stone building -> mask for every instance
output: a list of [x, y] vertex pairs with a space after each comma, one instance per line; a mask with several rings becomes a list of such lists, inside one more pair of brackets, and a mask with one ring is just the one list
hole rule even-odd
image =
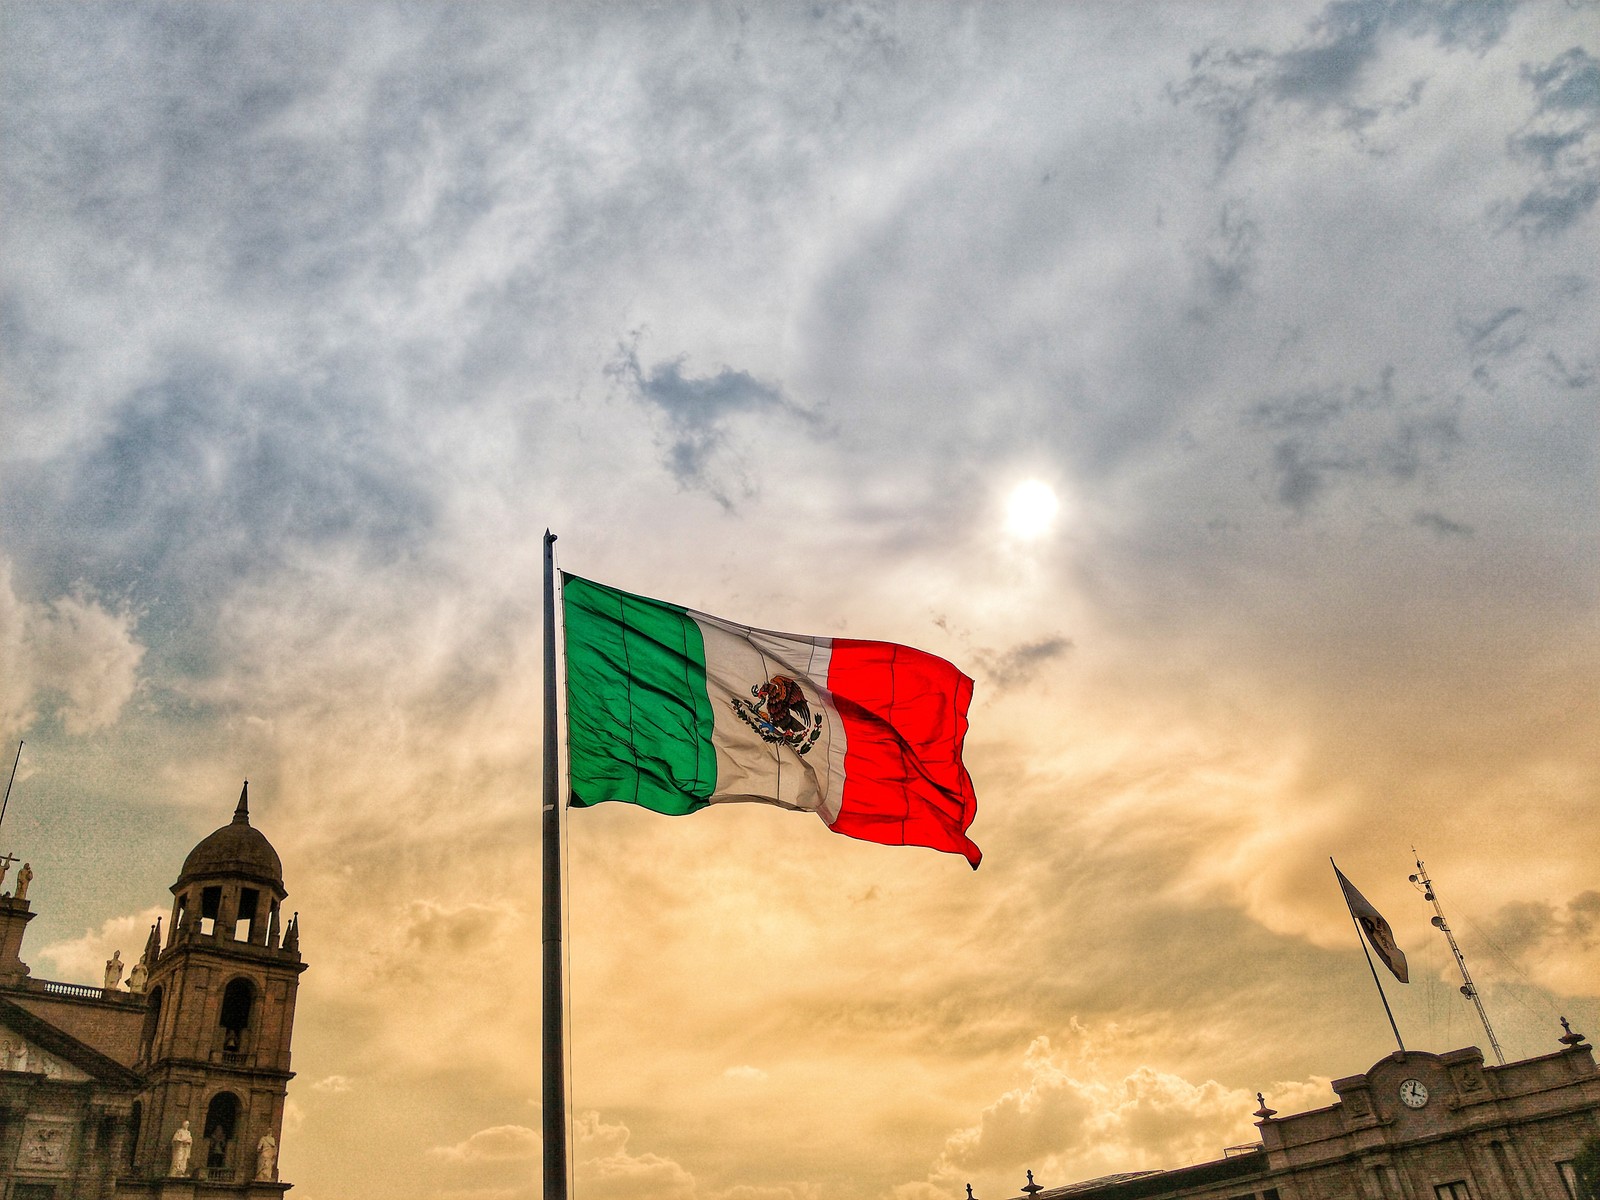
[[125, 981], [119, 952], [99, 986], [35, 979], [21, 957], [24, 930], [34, 915], [26, 892], [31, 870], [20, 871], [15, 893], [0, 894], [0, 1200], [277, 1200], [290, 1188], [277, 1174], [298, 976], [306, 968], [298, 949], [298, 918], [282, 918], [286, 894], [279, 857], [267, 839], [250, 824], [246, 786], [230, 822], [195, 845], [179, 871], [164, 943], [159, 920]]
[[1333, 1081], [1336, 1104], [1284, 1117], [1263, 1105], [1257, 1112], [1260, 1143], [1227, 1151], [1222, 1158], [1172, 1170], [1126, 1173], [1065, 1186], [1033, 1189], [1029, 1200], [1479, 1200], [1575, 1200], [1572, 1162], [1587, 1138], [1600, 1136], [1600, 1081], [1591, 1047], [1569, 1030], [1560, 1052], [1498, 1066], [1485, 1065], [1481, 1050], [1471, 1047], [1439, 1055], [1413, 1051], [1392, 1053], [1364, 1073]]

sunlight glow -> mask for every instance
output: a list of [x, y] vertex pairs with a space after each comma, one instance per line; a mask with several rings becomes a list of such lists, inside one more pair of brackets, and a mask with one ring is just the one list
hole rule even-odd
[[1016, 485], [1007, 500], [1005, 526], [1008, 533], [1017, 538], [1028, 540], [1036, 539], [1050, 530], [1060, 509], [1060, 502], [1054, 490], [1047, 484], [1038, 480], [1027, 480]]

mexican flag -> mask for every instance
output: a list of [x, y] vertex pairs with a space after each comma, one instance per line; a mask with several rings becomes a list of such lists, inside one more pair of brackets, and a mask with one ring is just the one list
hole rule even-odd
[[1402, 983], [1408, 983], [1408, 964], [1405, 956], [1398, 946], [1389, 923], [1354, 886], [1342, 873], [1330, 857], [1340, 886], [1351, 913], [1373, 949], [1391, 972]]
[[606, 801], [632, 802], [666, 814], [686, 814], [716, 803], [752, 801], [818, 814], [833, 831], [881, 844], [923, 846], [963, 855], [976, 869], [982, 854], [966, 834], [977, 809], [972, 783], [961, 758], [973, 681], [942, 658], [894, 643], [787, 634], [757, 629], [562, 573], [571, 806], [582, 808]]

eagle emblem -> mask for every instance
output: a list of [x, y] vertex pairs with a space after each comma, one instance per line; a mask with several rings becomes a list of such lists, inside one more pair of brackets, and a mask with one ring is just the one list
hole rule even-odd
[[819, 738], [823, 720], [822, 713], [813, 713], [801, 687], [793, 678], [780, 674], [750, 688], [752, 700], [746, 701], [738, 697], [731, 697], [730, 702], [736, 714], [766, 742], [787, 744], [800, 755], [806, 755]]

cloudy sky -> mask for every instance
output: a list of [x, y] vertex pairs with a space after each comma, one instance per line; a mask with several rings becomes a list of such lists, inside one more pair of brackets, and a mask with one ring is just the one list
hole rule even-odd
[[0, 841], [36, 869], [27, 958], [37, 976], [92, 981], [112, 946], [134, 956], [190, 845], [229, 817], [241, 778], [282, 858], [307, 957], [281, 1166], [302, 1200], [526, 1200], [539, 1173], [537, 853], [540, 533], [553, 528], [564, 569], [767, 628], [904, 640], [951, 658], [977, 680], [968, 748], [985, 862], [847, 841], [807, 816], [744, 806], [673, 820], [615, 804], [572, 815], [568, 875], [574, 1165], [587, 1200], [955, 1200], [1129, 1169], [1194, 1162], [1251, 1139], [1255, 1091], [1291, 1112], [1394, 1047], [1327, 862], [1331, 855], [1393, 923], [1414, 975], [1392, 998], [1409, 1046], [1439, 1051], [1484, 1041], [1408, 875], [1414, 844], [1435, 876], [1509, 1056], [1554, 1051], [1559, 1013], [1600, 1035], [1596, 397], [1600, 397], [1600, 6], [1579, 0], [1284, 3], [61, 4], [11, 0], [0, 18], [0, 735], [28, 743]]

